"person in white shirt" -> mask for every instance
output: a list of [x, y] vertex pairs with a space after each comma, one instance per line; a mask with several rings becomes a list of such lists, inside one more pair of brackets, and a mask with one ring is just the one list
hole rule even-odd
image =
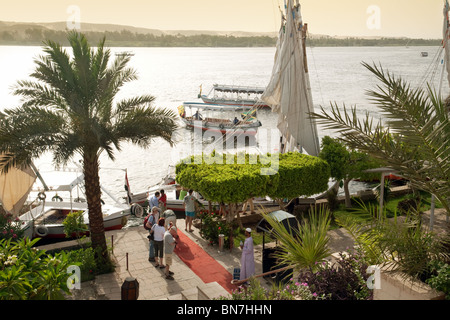
[[173, 280], [174, 280], [173, 276], [174, 272], [170, 271], [170, 267], [172, 264], [172, 257], [176, 242], [175, 238], [177, 237], [177, 232], [176, 227], [171, 224], [170, 223], [168, 230], [165, 232], [164, 237], [164, 253], [166, 265], [165, 268], [165, 273], [166, 279]]
[[[154, 239], [155, 253], [156, 263], [155, 267], [165, 268], [164, 263], [163, 265], [164, 245], [164, 235], [165, 231], [166, 231], [164, 226], [165, 222], [165, 218], [160, 218], [157, 224], [156, 224], [152, 227], [152, 231], [154, 235]], [[159, 259], [159, 264], [158, 261], [158, 257]]]

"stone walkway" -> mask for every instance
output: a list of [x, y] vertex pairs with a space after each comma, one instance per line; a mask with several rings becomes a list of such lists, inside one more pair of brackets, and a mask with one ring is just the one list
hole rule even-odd
[[[139, 295], [138, 300], [185, 299], [186, 295], [196, 296], [198, 287], [209, 290], [208, 297], [216, 297], [229, 294], [220, 285], [206, 284], [185, 264], [180, 260], [176, 254], [173, 255], [173, 264], [171, 269], [174, 273], [175, 280], [165, 280], [163, 269], [155, 268], [154, 263], [148, 261], [148, 255], [149, 243], [147, 238], [148, 232], [142, 227], [132, 227], [132, 228], [115, 231], [107, 232], [107, 239], [113, 251], [113, 257], [117, 265], [114, 273], [97, 276], [95, 280], [82, 284], [82, 288], [69, 299], [82, 300], [121, 300], [121, 287], [127, 277], [133, 277], [139, 281]], [[220, 252], [217, 246], [211, 246], [199, 236], [199, 229], [194, 228], [194, 232], [184, 232], [184, 219], [177, 219], [177, 227], [198, 244], [227, 270], [232, 274], [233, 269], [240, 266], [241, 249], [237, 248]], [[330, 240], [329, 245], [331, 252], [345, 251], [353, 246], [353, 241], [347, 232], [343, 229], [329, 231]], [[257, 245], [255, 249], [256, 274], [262, 274], [262, 245]], [[436, 228], [446, 228], [445, 214], [440, 210], [435, 211]], [[260, 280], [264, 287], [271, 287], [271, 284], [261, 277]], [[429, 212], [425, 216], [425, 221], [429, 216]]]

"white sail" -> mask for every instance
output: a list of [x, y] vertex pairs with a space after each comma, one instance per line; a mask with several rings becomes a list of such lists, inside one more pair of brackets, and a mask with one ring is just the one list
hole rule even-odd
[[6, 173], [0, 174], [0, 201], [5, 211], [17, 216], [20, 212], [36, 179], [36, 175], [30, 167], [24, 169], [12, 168]]
[[449, 5], [448, 0], [446, 0], [445, 3], [444, 8], [444, 12], [443, 37], [443, 46], [445, 50], [445, 56], [444, 61], [447, 72], [448, 81], [450, 86], [450, 33], [449, 12], [450, 8]]
[[308, 115], [314, 111], [305, 50], [304, 36], [306, 28], [302, 21], [300, 6], [297, 0], [295, 5], [292, 0], [287, 0], [286, 13], [279, 34], [271, 79], [261, 99], [271, 106], [273, 112], [279, 113], [278, 127], [287, 145], [286, 151], [290, 151], [303, 148], [308, 154], [317, 156], [320, 150], [316, 124]]

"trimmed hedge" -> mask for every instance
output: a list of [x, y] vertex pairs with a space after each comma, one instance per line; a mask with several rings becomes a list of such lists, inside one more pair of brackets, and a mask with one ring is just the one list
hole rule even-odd
[[[327, 162], [317, 157], [297, 153], [275, 154], [264, 156], [258, 156], [256, 161], [247, 154], [232, 155], [218, 154], [214, 153], [210, 155], [193, 156], [182, 161], [176, 166], [176, 179], [179, 184], [187, 188], [193, 189], [199, 192], [209, 201], [228, 203], [241, 203], [252, 197], [261, 197], [268, 196], [272, 198], [294, 198], [300, 196], [308, 196], [327, 190], [330, 174], [330, 168]], [[271, 167], [270, 160], [277, 161], [277, 168], [272, 175], [262, 175], [262, 169]]]

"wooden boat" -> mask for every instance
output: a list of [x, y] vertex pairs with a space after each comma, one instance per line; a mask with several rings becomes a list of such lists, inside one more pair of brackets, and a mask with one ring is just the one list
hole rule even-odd
[[114, 54], [117, 56], [131, 56], [129, 57], [136, 55], [133, 52], [129, 51], [121, 51], [123, 52], [118, 52]]
[[207, 95], [202, 95], [202, 90], [200, 85], [200, 92], [198, 96], [200, 98], [206, 103], [210, 104], [214, 104], [234, 106], [237, 108], [244, 107], [252, 107], [265, 108], [269, 107], [267, 104], [262, 102], [261, 96], [266, 88], [260, 87], [240, 86], [228, 85], [224, 85], [214, 84]]
[[[24, 231], [24, 236], [30, 238], [65, 238], [63, 222], [69, 213], [79, 211], [83, 212], [83, 217], [84, 223], [89, 229], [89, 224], [88, 209], [86, 201], [82, 198], [80, 193], [84, 182], [84, 175], [79, 172], [55, 171], [42, 176], [45, 185], [39, 185], [39, 181], [35, 181], [37, 185], [35, 190], [30, 192], [32, 199], [36, 193], [37, 205], [33, 205], [33, 208], [19, 217], [22, 222], [22, 227]], [[104, 227], [106, 231], [110, 230], [121, 229], [126, 223], [127, 217], [130, 213], [130, 206], [126, 204], [121, 203], [110, 195], [108, 191], [102, 187], [103, 193], [109, 195], [113, 201], [102, 204]]]
[[[253, 112], [236, 113], [237, 109], [231, 106], [226, 106], [200, 103], [190, 102], [184, 102], [178, 109], [181, 120], [185, 123], [188, 128], [196, 128], [207, 131], [219, 132], [223, 134], [232, 134], [234, 133], [250, 135], [255, 135], [258, 128], [262, 125], [260, 121], [256, 119], [256, 109], [249, 110]], [[247, 106], [246, 110], [252, 109], [248, 107]]]

